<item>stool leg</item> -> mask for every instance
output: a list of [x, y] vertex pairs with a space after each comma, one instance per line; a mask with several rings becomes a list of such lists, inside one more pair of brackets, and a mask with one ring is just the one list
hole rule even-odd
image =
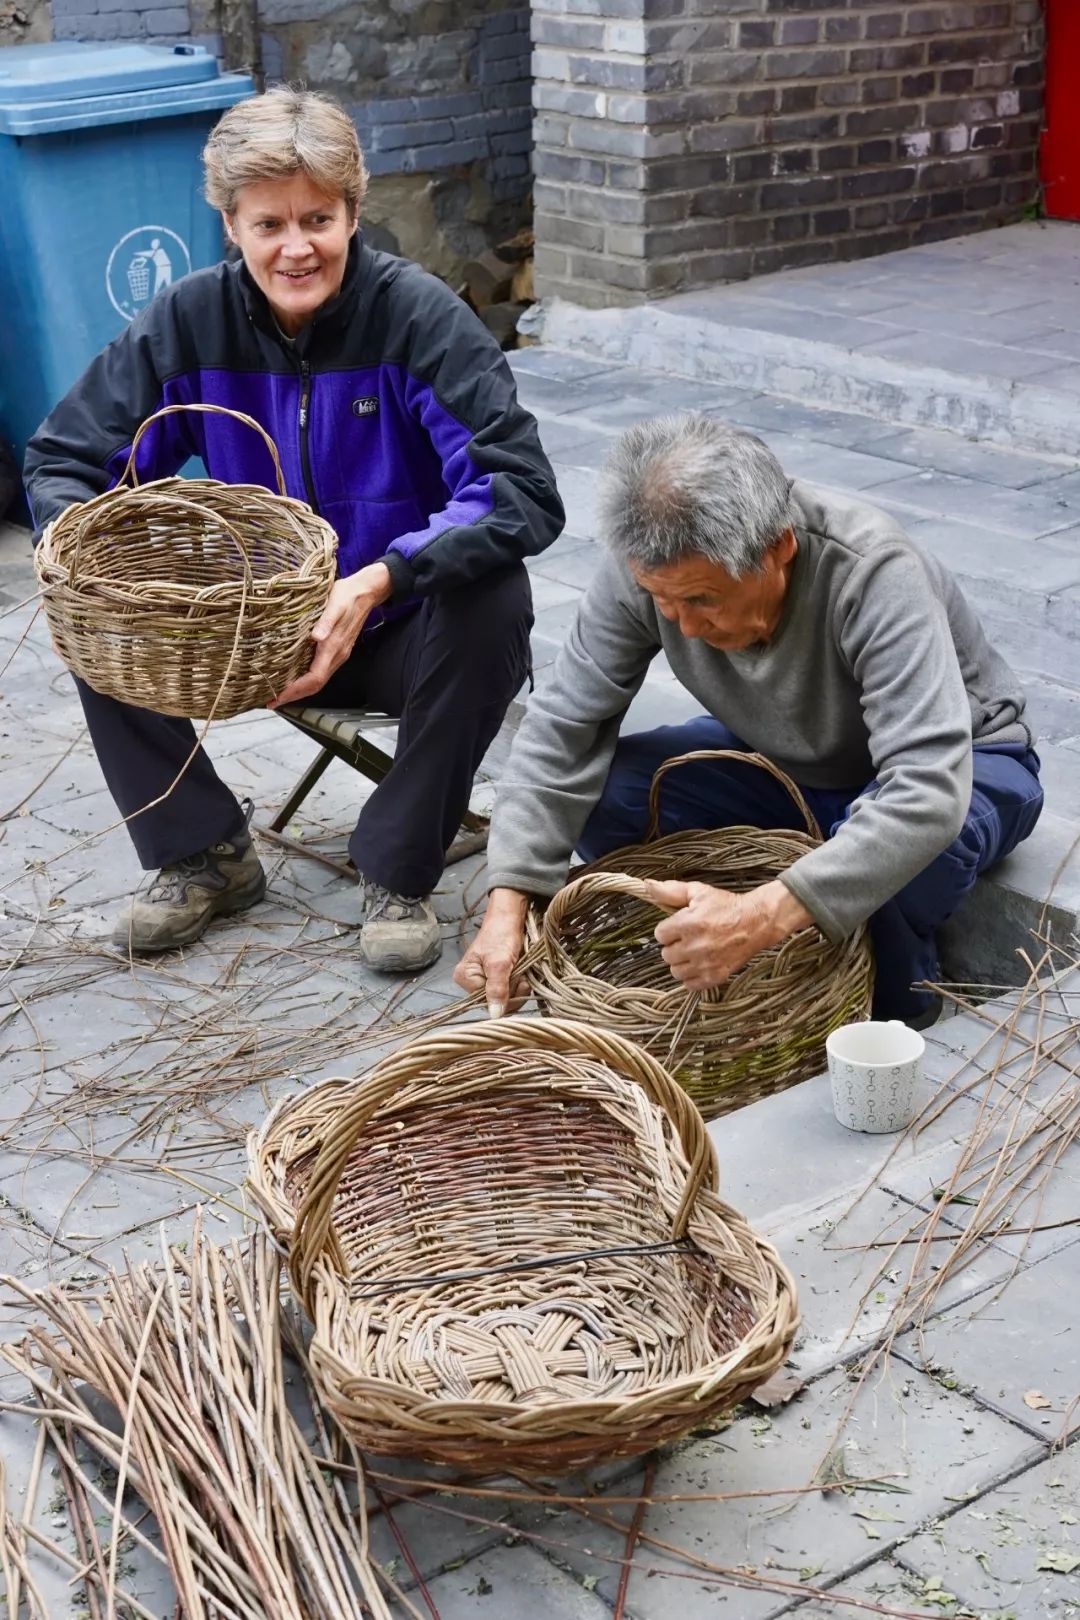
[[270, 823], [270, 829], [278, 833], [282, 830], [312, 790], [336, 756], [334, 751], [325, 747], [304, 773], [282, 808]]

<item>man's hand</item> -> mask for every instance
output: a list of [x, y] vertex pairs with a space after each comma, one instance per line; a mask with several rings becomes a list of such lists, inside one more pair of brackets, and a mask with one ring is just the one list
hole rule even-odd
[[311, 633], [316, 649], [310, 669], [292, 682], [266, 706], [272, 709], [302, 700], [319, 692], [333, 674], [347, 660], [366, 621], [373, 609], [389, 599], [393, 588], [390, 573], [384, 562], [378, 562], [334, 583], [322, 616]]
[[516, 1010], [526, 998], [520, 991], [520, 982], [514, 980], [513, 971], [522, 953], [528, 900], [527, 895], [511, 889], [494, 889], [490, 895], [484, 920], [476, 939], [464, 954], [454, 973], [454, 982], [468, 993], [485, 991], [490, 1017], [497, 1018]]
[[701, 883], [648, 881], [649, 899], [656, 905], [673, 913], [658, 924], [653, 934], [674, 977], [691, 990], [702, 991], [725, 983], [760, 951], [774, 945], [814, 922], [810, 914], [778, 879], [742, 895]]

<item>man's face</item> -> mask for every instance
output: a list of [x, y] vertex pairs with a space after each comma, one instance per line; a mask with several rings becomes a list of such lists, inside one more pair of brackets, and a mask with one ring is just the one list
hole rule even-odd
[[737, 580], [718, 565], [701, 558], [688, 558], [660, 569], [645, 571], [632, 564], [630, 570], [637, 583], [652, 596], [661, 615], [678, 626], [683, 637], [702, 640], [708, 645], [722, 651], [741, 651], [770, 639], [780, 619], [798, 542], [790, 529], [768, 550], [761, 573], [750, 573]]

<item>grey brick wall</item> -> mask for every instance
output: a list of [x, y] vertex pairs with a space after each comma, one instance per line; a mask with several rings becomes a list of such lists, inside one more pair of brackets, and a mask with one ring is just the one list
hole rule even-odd
[[1036, 198], [1044, 41], [1038, 0], [536, 0], [533, 21], [535, 180], [538, 292], [558, 292], [588, 305], [638, 301], [674, 290], [794, 266], [871, 254], [1017, 219]]
[[191, 41], [191, 23], [187, 4], [178, 4], [178, 0], [51, 0], [53, 36], [56, 40], [106, 41], [139, 40], [164, 44]]
[[459, 165], [484, 164], [492, 197], [499, 203], [521, 199], [530, 188], [531, 103], [529, 12], [521, 7], [485, 18], [475, 30], [464, 59], [456, 60], [462, 85], [428, 93], [350, 102], [372, 176], [431, 172]]

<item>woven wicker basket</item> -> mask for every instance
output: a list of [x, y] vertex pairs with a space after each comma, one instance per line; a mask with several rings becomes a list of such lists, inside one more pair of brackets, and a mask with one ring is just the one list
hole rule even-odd
[[[163, 714], [193, 718], [224, 718], [264, 705], [310, 665], [313, 649], [309, 634], [323, 611], [335, 574], [336, 535], [305, 503], [288, 498], [276, 446], [257, 422], [239, 412], [202, 404], [167, 407], [146, 420], [136, 433], [124, 473], [115, 489], [64, 511], [45, 531], [34, 558], [55, 650], [70, 669], [98, 692]], [[142, 437], [153, 423], [180, 410], [229, 416], [255, 429], [265, 439], [275, 465], [279, 494], [260, 487], [172, 477], [138, 486], [134, 460]]]
[[[584, 868], [552, 899], [545, 912], [530, 914], [525, 975], [543, 1011], [609, 1029], [645, 1047], [661, 1060], [710, 1119], [809, 1078], [824, 1069], [826, 1036], [840, 1024], [868, 1017], [872, 988], [872, 958], [865, 930], [834, 944], [812, 927], [801, 931], [779, 946], [759, 953], [725, 985], [702, 994], [685, 990], [674, 980], [653, 934], [659, 911], [646, 900], [645, 879], [698, 881], [742, 893], [771, 880], [823, 839], [819, 827], [796, 784], [764, 756], [724, 750], [695, 752], [665, 761], [653, 778], [646, 843], [621, 848]], [[688, 761], [733, 759], [767, 770], [787, 789], [805, 821], [806, 832], [742, 827], [677, 833], [658, 839], [660, 782], [667, 771]]]
[[618, 1037], [555, 1020], [519, 1018], [458, 1026], [408, 1043], [358, 1081], [331, 1081], [284, 1101], [249, 1142], [249, 1189], [288, 1260], [291, 1280], [314, 1325], [309, 1357], [323, 1398], [341, 1427], [363, 1448], [471, 1469], [563, 1471], [648, 1450], [741, 1400], [783, 1362], [798, 1326], [794, 1286], [772, 1248], [717, 1197], [715, 1153], [698, 1112], [655, 1060]]

